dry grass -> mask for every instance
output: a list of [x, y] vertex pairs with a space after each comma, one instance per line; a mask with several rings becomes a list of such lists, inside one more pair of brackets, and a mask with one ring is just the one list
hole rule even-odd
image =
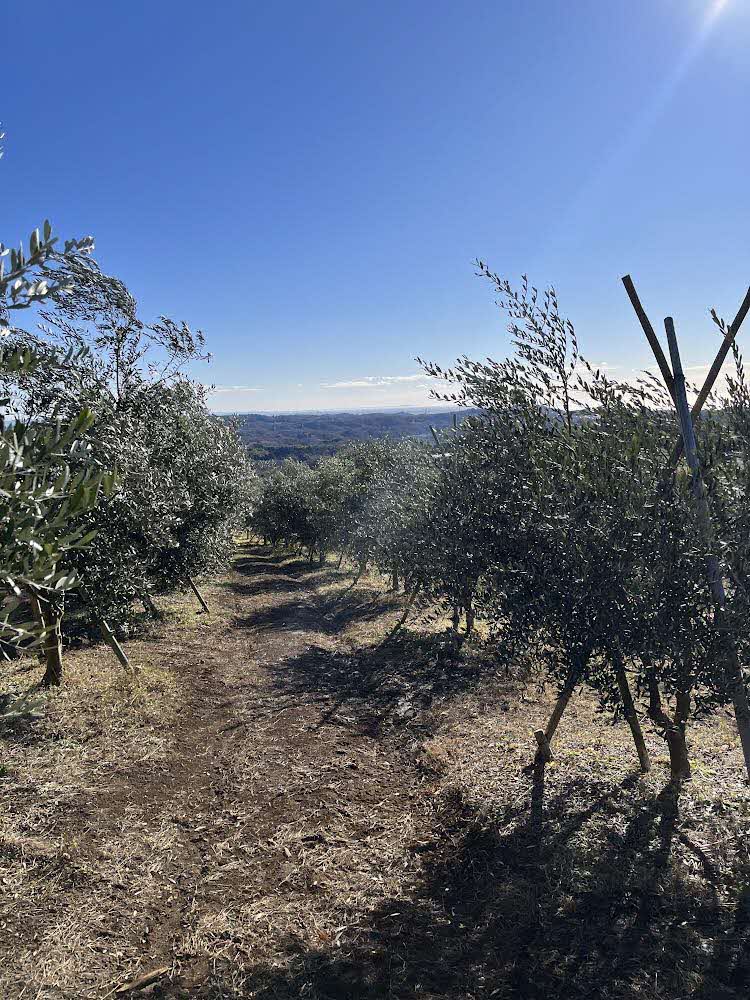
[[555, 761], [529, 774], [527, 767], [532, 729], [549, 716], [553, 699], [531, 691], [509, 691], [492, 707], [473, 696], [454, 706], [451, 720], [425, 747], [440, 776], [440, 803], [454, 819], [451, 835], [461, 851], [471, 853], [471, 865], [504, 885], [500, 893], [469, 877], [462, 898], [472, 913], [473, 933], [504, 939], [503, 954], [493, 963], [498, 997], [530, 996], [683, 997], [742, 997], [748, 982], [748, 909], [750, 794], [732, 721], [724, 714], [691, 730], [690, 745], [695, 777], [678, 791], [669, 785], [669, 761], [663, 741], [651, 731], [646, 734], [653, 765], [649, 775], [640, 775], [628, 728], [599, 713], [592, 697], [581, 695], [572, 702], [555, 740]]
[[[37, 718], [0, 738], [0, 957], [0, 996], [15, 999], [102, 998], [149, 970], [163, 970], [149, 992], [160, 997], [404, 1000], [408, 998], [608, 998], [612, 1000], [745, 998], [750, 977], [749, 798], [731, 720], [723, 715], [690, 731], [695, 778], [678, 796], [666, 787], [667, 755], [657, 735], [647, 734], [655, 768], [641, 778], [626, 725], [612, 726], [587, 696], [575, 698], [557, 733], [554, 764], [529, 772], [534, 728], [547, 717], [551, 696], [494, 674], [492, 660], [479, 644], [460, 653], [438, 630], [413, 630], [379, 645], [400, 614], [400, 604], [376, 577], [351, 590], [347, 574], [245, 547], [228, 578], [200, 586], [213, 612], [201, 617], [188, 594], [161, 602], [168, 615], [152, 636], [127, 643], [139, 675], [126, 677], [105, 647], [71, 653], [65, 688], [49, 696]], [[4, 679], [15, 691], [27, 688], [38, 671], [18, 663]]]
[[[177, 705], [174, 679], [164, 667], [144, 660], [138, 676], [127, 676], [105, 647], [79, 652], [69, 658], [65, 687], [46, 694], [41, 720], [20, 724], [0, 744], [3, 779], [0, 818], [0, 882], [4, 888], [0, 935], [0, 948], [15, 959], [0, 966], [0, 994], [9, 997], [101, 996], [102, 986], [111, 980], [113, 968], [125, 968], [136, 956], [137, 916], [123, 908], [113, 913], [112, 898], [138, 894], [138, 887], [149, 883], [149, 869], [143, 867], [143, 858], [157, 858], [164, 845], [156, 831], [142, 831], [126, 822], [106, 835], [113, 818], [102, 824], [97, 805], [116, 789], [124, 773], [137, 762], [162, 767], [168, 762], [171, 743], [169, 729]], [[29, 684], [29, 666], [20, 661], [7, 679], [17, 691]]]

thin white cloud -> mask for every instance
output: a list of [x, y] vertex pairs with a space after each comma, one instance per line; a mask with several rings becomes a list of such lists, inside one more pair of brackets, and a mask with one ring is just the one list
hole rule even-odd
[[404, 383], [424, 382], [425, 386], [429, 384], [426, 376], [422, 372], [410, 375], [388, 376], [365, 376], [350, 380], [339, 381], [332, 383], [321, 383], [321, 388], [330, 389], [369, 388], [386, 386]]
[[264, 387], [260, 386], [239, 386], [235, 385], [231, 386], [221, 385], [216, 385], [212, 386], [207, 386], [210, 395], [235, 392], [246, 393], [251, 393], [264, 391]]

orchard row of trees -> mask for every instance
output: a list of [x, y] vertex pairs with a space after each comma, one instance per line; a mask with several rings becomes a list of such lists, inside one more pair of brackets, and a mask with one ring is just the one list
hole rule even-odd
[[[369, 564], [404, 586], [412, 603], [441, 610], [467, 633], [476, 628], [506, 662], [543, 668], [560, 690], [560, 702], [539, 742], [546, 750], [572, 690], [581, 683], [593, 688], [605, 706], [630, 723], [642, 768], [650, 767], [639, 719], [646, 715], [668, 742], [674, 778], [687, 777], [690, 769], [685, 737], [688, 720], [732, 704], [740, 733], [749, 734], [745, 673], [736, 670], [750, 658], [750, 391], [738, 351], [726, 391], [698, 426], [698, 444], [716, 536], [711, 540], [700, 521], [687, 467], [674, 461], [678, 425], [669, 391], [647, 374], [636, 384], [618, 383], [590, 365], [580, 352], [573, 325], [561, 315], [554, 290], [541, 295], [524, 281], [518, 290], [481, 265], [511, 323], [514, 354], [502, 362], [461, 359], [451, 371], [426, 363], [425, 370], [448, 385], [444, 400], [482, 411], [428, 443], [383, 441], [353, 446], [311, 469], [290, 460], [266, 477], [252, 522], [254, 531], [276, 544], [304, 546], [312, 559], [335, 551], [348, 554], [360, 572]], [[727, 605], [718, 611], [707, 583], [707, 561], [719, 557]]]
[[[234, 429], [208, 412], [204, 387], [184, 375], [185, 365], [204, 358], [202, 335], [165, 316], [150, 324], [139, 317], [136, 301], [121, 280], [103, 273], [92, 256], [92, 239], [68, 241], [61, 249], [48, 223], [32, 233], [27, 252], [0, 246], [0, 385], [0, 653], [8, 657], [18, 647], [40, 642], [46, 650], [46, 683], [60, 683], [63, 611], [73, 612], [78, 623], [108, 635], [129, 633], [140, 605], [156, 614], [153, 595], [181, 586], [192, 577], [220, 569], [231, 555], [234, 537], [252, 504], [259, 483]], [[18, 319], [31, 316], [34, 322], [22, 329]]]

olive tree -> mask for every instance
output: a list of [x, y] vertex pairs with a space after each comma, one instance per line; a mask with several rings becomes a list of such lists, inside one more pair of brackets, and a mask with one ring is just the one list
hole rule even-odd
[[[649, 766], [626, 669], [634, 680], [636, 693], [648, 699], [649, 713], [669, 745], [674, 777], [688, 772], [684, 733], [690, 706], [704, 712], [728, 700], [725, 677], [717, 662], [718, 633], [707, 600], [700, 548], [694, 542], [693, 518], [683, 479], [665, 478], [675, 425], [665, 415], [664, 401], [646, 384], [639, 387], [618, 386], [590, 368], [580, 355], [573, 325], [561, 317], [553, 290], [541, 296], [524, 281], [517, 292], [482, 266], [480, 271], [492, 280], [510, 317], [515, 354], [504, 362], [460, 360], [452, 371], [428, 365], [428, 371], [455, 384], [450, 399], [482, 408], [488, 420], [475, 440], [505, 473], [497, 485], [487, 536], [493, 559], [484, 577], [482, 611], [506, 644], [534, 652], [559, 687], [558, 704], [539, 742], [546, 751], [575, 685], [589, 683], [607, 705], [628, 716], [643, 767]], [[674, 700], [674, 714], [665, 712], [663, 698]], [[507, 530], [493, 531], [492, 524], [503, 524]]]
[[70, 415], [83, 402], [98, 415], [89, 443], [91, 455], [102, 467], [119, 469], [121, 488], [85, 517], [87, 528], [97, 534], [86, 553], [71, 557], [76, 569], [87, 580], [85, 617], [90, 623], [104, 619], [124, 633], [134, 621], [136, 598], [152, 606], [150, 591], [174, 588], [194, 574], [212, 571], [227, 562], [234, 536], [244, 522], [252, 478], [251, 466], [232, 426], [207, 412], [205, 389], [183, 375], [185, 363], [203, 358], [203, 335], [163, 316], [150, 325], [140, 320], [134, 298], [120, 280], [104, 274], [94, 261], [74, 252], [66, 260], [54, 264], [78, 290], [74, 297], [63, 289], [51, 294], [43, 312], [43, 321], [36, 335], [18, 333], [15, 338], [37, 350], [66, 347], [76, 359], [61, 374], [42, 369], [19, 373], [12, 387], [20, 408], [32, 420], [47, 420], [52, 413]]
[[[86, 436], [93, 423], [93, 415], [85, 409], [68, 422], [26, 423], [16, 420], [0, 430], [0, 494], [3, 499], [3, 512], [0, 524], [0, 586], [4, 595], [0, 622], [0, 645], [11, 646], [45, 637], [48, 650], [46, 684], [60, 683], [61, 664], [57, 643], [63, 594], [77, 585], [78, 577], [71, 563], [75, 553], [90, 544], [94, 535], [86, 526], [85, 515], [94, 508], [102, 492], [111, 493], [116, 478], [93, 463]], [[30, 353], [0, 352], [0, 376], [34, 368], [42, 361]], [[18, 614], [30, 599], [35, 614], [33, 622]]]

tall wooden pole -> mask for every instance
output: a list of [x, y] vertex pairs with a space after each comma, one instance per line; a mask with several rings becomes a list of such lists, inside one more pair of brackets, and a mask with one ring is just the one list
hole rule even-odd
[[[698, 420], [703, 407], [714, 386], [724, 362], [750, 309], [750, 288], [748, 288], [742, 303], [717, 353], [707, 376], [690, 412], [693, 425]], [[650, 321], [641, 303], [630, 275], [626, 275], [621, 279], [655, 357], [658, 366], [670, 395], [675, 403], [674, 381], [660, 344]], [[681, 436], [676, 443], [670, 459], [670, 467], [676, 467], [683, 450], [683, 441]]]
[[674, 325], [672, 318], [666, 317], [665, 325], [672, 363], [676, 406], [683, 438], [685, 457], [691, 473], [691, 483], [703, 542], [709, 551], [706, 557], [706, 569], [718, 627], [724, 639], [726, 650], [725, 667], [731, 690], [736, 722], [749, 779], [750, 775], [750, 708], [737, 650], [727, 624], [726, 597], [718, 557], [714, 554], [715, 542], [707, 496], [698, 454], [693, 424], [686, 394], [685, 382]]
[[651, 348], [665, 384], [672, 398], [674, 399], [674, 386], [672, 374], [658, 338], [650, 321], [642, 305], [630, 275], [626, 275], [621, 279], [623, 284], [649, 344]]
[[616, 649], [612, 658], [615, 674], [623, 705], [624, 716], [630, 728], [642, 772], [647, 773], [651, 766], [650, 759], [628, 681], [622, 654], [619, 649]]
[[588, 659], [588, 652], [576, 658], [570, 668], [564, 684], [559, 694], [552, 713], [545, 729], [535, 731], [534, 735], [538, 746], [538, 758], [545, 762], [552, 759], [551, 743], [561, 719], [574, 692], [575, 688], [582, 676]]

